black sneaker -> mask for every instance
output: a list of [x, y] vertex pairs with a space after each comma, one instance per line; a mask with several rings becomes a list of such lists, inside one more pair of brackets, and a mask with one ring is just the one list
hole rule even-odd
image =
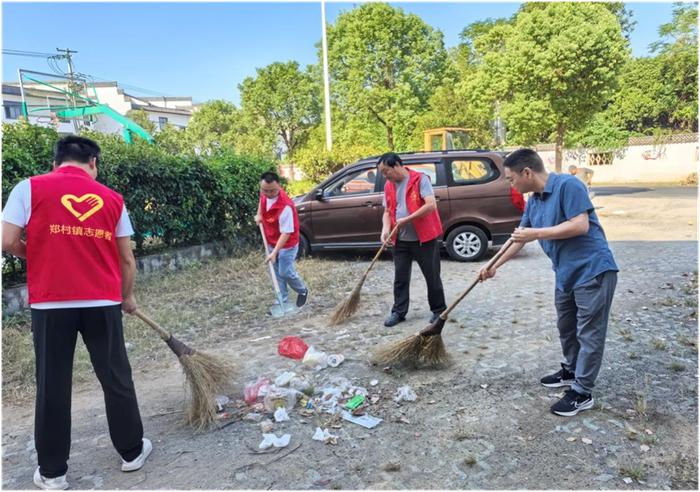
[[300, 308], [307, 302], [308, 294], [308, 287], [306, 290], [301, 293], [298, 294], [296, 301], [296, 306]]
[[392, 312], [388, 318], [384, 321], [384, 326], [388, 327], [392, 327], [405, 320], [405, 316], [402, 316], [396, 313]]
[[594, 400], [591, 394], [587, 395], [581, 394], [569, 388], [565, 393], [564, 397], [558, 402], [551, 407], [552, 413], [562, 416], [573, 416], [581, 411], [589, 409], [594, 406]]
[[562, 369], [554, 374], [543, 377], [540, 381], [543, 386], [552, 388], [566, 386], [570, 386], [574, 383], [575, 379], [575, 374], [567, 370], [562, 363]]

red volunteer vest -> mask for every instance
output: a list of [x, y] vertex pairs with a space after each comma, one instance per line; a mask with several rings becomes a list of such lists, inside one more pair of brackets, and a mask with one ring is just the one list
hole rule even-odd
[[276, 245], [281, 235], [279, 228], [279, 218], [286, 205], [290, 206], [293, 215], [294, 227], [294, 231], [290, 236], [283, 249], [288, 249], [296, 246], [299, 242], [299, 228], [297, 211], [294, 203], [283, 190], [281, 190], [275, 203], [267, 211], [267, 199], [261, 192], [260, 197], [260, 208], [262, 216], [262, 222], [265, 234], [268, 243], [272, 248]]
[[[420, 243], [425, 243], [441, 236], [443, 231], [441, 222], [438, 211], [436, 210], [425, 216], [417, 219], [412, 222]], [[420, 181], [424, 173], [422, 173], [407, 169], [409, 173], [408, 182], [406, 190], [406, 204], [410, 215], [426, 203], [420, 194]], [[387, 206], [391, 219], [391, 228], [393, 229], [396, 223], [396, 211], [397, 207], [396, 188], [392, 181], [387, 180], [384, 189]]]
[[115, 232], [123, 207], [122, 196], [91, 178], [87, 172], [75, 166], [58, 167], [52, 172], [30, 178], [31, 194], [31, 215], [26, 230], [27, 279], [29, 303], [83, 300], [103, 300], [122, 301], [120, 264]]

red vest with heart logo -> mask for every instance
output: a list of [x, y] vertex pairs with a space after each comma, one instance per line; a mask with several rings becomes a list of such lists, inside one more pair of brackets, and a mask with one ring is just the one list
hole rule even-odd
[[284, 190], [280, 190], [278, 197], [275, 203], [267, 211], [267, 199], [261, 192], [260, 197], [260, 207], [264, 232], [269, 246], [275, 247], [281, 235], [279, 227], [279, 217], [286, 206], [290, 206], [293, 215], [294, 231], [290, 236], [282, 249], [287, 249], [296, 246], [299, 242], [299, 231], [298, 214], [294, 203], [287, 195]]
[[62, 166], [49, 173], [30, 178], [31, 192], [31, 215], [26, 228], [27, 284], [30, 303], [88, 300], [109, 300], [121, 302], [121, 271], [115, 231], [122, 213], [123, 199], [121, 195], [94, 180], [86, 171], [75, 166]]
[[[443, 232], [441, 221], [438, 211], [433, 211], [423, 217], [416, 219], [412, 222], [420, 243], [425, 243], [441, 236]], [[425, 204], [425, 200], [420, 196], [420, 183], [423, 173], [407, 169], [409, 173], [409, 181], [406, 188], [406, 204], [409, 214], [413, 214], [415, 212]], [[397, 198], [397, 193], [395, 184], [387, 179], [384, 190], [387, 207], [390, 215], [392, 231], [396, 224]]]

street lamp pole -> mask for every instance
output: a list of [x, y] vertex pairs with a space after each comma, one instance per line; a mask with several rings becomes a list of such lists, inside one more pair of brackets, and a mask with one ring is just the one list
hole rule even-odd
[[325, 119], [326, 141], [326, 147], [327, 151], [332, 151], [331, 117], [330, 96], [329, 81], [328, 58], [326, 28], [325, 0], [321, 0], [322, 34], [323, 67], [324, 83], [324, 99]]

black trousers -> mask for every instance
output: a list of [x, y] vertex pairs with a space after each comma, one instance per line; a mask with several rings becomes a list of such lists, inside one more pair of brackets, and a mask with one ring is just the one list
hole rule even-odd
[[395, 268], [394, 291], [394, 305], [391, 311], [401, 316], [405, 316], [408, 311], [409, 303], [411, 272], [413, 259], [417, 262], [426, 281], [430, 310], [434, 313], [440, 313], [446, 309], [443, 285], [440, 276], [440, 255], [438, 241], [435, 239], [422, 244], [417, 241], [397, 241], [393, 249], [393, 255]]
[[56, 309], [42, 310], [32, 308], [32, 328], [36, 362], [35, 442], [41, 474], [50, 479], [66, 474], [71, 442], [71, 409], [72, 369], [77, 336], [79, 331], [88, 350], [93, 367], [104, 392], [107, 419], [112, 443], [124, 460], [131, 461], [141, 453], [143, 430], [123, 335], [121, 305], [100, 307]]

